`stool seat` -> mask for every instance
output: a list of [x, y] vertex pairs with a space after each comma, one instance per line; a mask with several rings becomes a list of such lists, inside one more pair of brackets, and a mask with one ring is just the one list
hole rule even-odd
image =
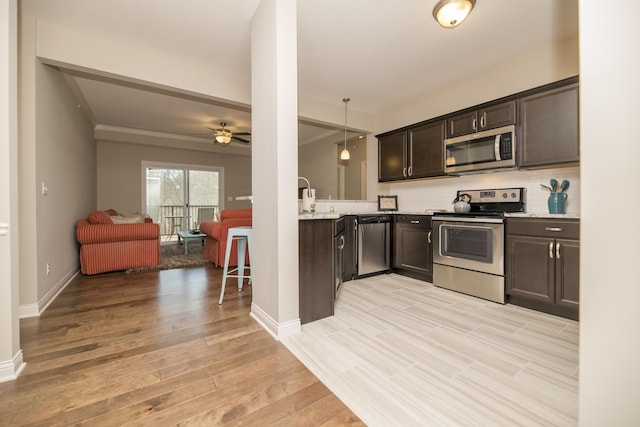
[[[224, 265], [222, 283], [219, 304], [222, 304], [226, 285], [227, 278], [238, 278], [238, 292], [242, 291], [244, 277], [249, 278], [249, 285], [252, 279], [251, 274], [245, 274], [245, 269], [251, 270], [251, 266], [245, 266], [245, 255], [248, 242], [249, 257], [252, 253], [252, 226], [240, 226], [238, 227], [233, 227], [228, 230]], [[229, 270], [229, 261], [232, 244], [235, 239], [237, 241], [238, 267]]]

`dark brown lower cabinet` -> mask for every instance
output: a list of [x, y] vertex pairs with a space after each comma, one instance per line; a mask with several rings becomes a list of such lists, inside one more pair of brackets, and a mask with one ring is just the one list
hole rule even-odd
[[341, 252], [338, 247], [339, 239], [336, 239], [336, 221], [332, 219], [320, 219], [316, 220], [299, 220], [299, 310], [300, 320], [302, 324], [333, 315], [336, 280], [338, 279], [337, 271], [337, 253]]
[[507, 293], [510, 303], [530, 308], [571, 319], [578, 320], [579, 294], [579, 220], [571, 220], [507, 218], [506, 251]]
[[397, 215], [395, 218], [393, 245], [393, 268], [396, 273], [422, 280], [432, 282], [433, 267], [432, 241], [431, 236], [432, 231], [431, 222], [431, 216], [425, 215]]

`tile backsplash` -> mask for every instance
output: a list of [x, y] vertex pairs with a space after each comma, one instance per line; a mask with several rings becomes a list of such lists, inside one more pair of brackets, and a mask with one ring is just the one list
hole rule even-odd
[[539, 184], [549, 185], [549, 179], [554, 178], [561, 182], [565, 179], [571, 182], [567, 192], [566, 213], [580, 215], [580, 173], [579, 166], [572, 167], [537, 170], [523, 170], [467, 175], [463, 176], [428, 180], [405, 181], [391, 184], [389, 194], [398, 195], [399, 210], [412, 212], [441, 209], [452, 210], [452, 202], [458, 190], [471, 190], [516, 187], [526, 187], [526, 211], [530, 213], [548, 213], [547, 202], [550, 190], [543, 188]]

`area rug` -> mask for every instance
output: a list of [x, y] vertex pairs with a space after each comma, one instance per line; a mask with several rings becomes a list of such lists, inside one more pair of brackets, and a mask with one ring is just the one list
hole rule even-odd
[[203, 247], [201, 241], [194, 241], [189, 243], [188, 255], [184, 255], [184, 246], [175, 243], [161, 245], [161, 260], [159, 265], [154, 267], [148, 267], [134, 268], [126, 270], [126, 274], [136, 274], [150, 271], [154, 271], [202, 266], [212, 262], [203, 257]]

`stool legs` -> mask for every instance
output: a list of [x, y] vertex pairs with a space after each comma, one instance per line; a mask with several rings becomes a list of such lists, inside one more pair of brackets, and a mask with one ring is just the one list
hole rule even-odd
[[221, 292], [219, 300], [219, 305], [222, 304], [226, 283], [226, 280], [229, 272], [228, 269], [230, 255], [233, 239], [231, 236], [228, 240], [225, 253], [225, 258], [222, 281]]
[[241, 292], [243, 287], [244, 274], [245, 268], [245, 256], [246, 248], [247, 244], [246, 237], [242, 237], [237, 239], [238, 257], [238, 266], [237, 270], [238, 286], [238, 291]]
[[[250, 254], [252, 253], [252, 235], [250, 231], [248, 233], [244, 230], [245, 234], [234, 234], [230, 232], [228, 236], [226, 249], [220, 297], [218, 302], [222, 305], [227, 278], [232, 277], [238, 277], [238, 291], [242, 292], [244, 278], [247, 277], [251, 286], [252, 278], [251, 274], [247, 275], [245, 273], [245, 269], [250, 269], [251, 267], [245, 265], [245, 259], [247, 248]], [[238, 267], [234, 269], [229, 270], [229, 262], [232, 244], [235, 239], [237, 241], [238, 261]], [[230, 273], [237, 273], [234, 275]]]

